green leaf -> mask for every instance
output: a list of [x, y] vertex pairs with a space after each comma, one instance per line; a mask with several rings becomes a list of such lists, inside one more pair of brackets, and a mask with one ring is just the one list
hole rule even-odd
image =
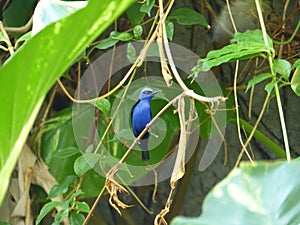
[[45, 204], [41, 210], [39, 214], [35, 224], [37, 225], [40, 224], [41, 220], [50, 212], [56, 207], [61, 206], [61, 202], [50, 202], [46, 204]]
[[132, 43], [129, 42], [127, 46], [127, 58], [129, 62], [134, 63], [136, 59], [136, 52], [134, 46], [133, 47]]
[[125, 32], [119, 33], [121, 32], [114, 31], [111, 33], [111, 37], [116, 40], [123, 41], [129, 41], [133, 39], [133, 35], [131, 33]]
[[81, 195], [82, 195], [85, 193], [80, 189], [78, 190], [71, 195], [67, 200], [65, 203], [67, 204], [67, 206], [71, 203], [73, 203], [75, 199]]
[[87, 212], [87, 214], [90, 210], [90, 207], [89, 206], [86, 202], [82, 202], [76, 201], [75, 203], [77, 211], [80, 212]]
[[77, 158], [74, 164], [74, 170], [75, 172], [79, 177], [86, 173], [88, 171], [92, 169], [98, 162], [100, 158], [101, 157], [97, 154], [91, 153], [87, 153]]
[[28, 32], [23, 35], [19, 38], [17, 40], [15, 44], [15, 49], [17, 49], [21, 43], [22, 42], [24, 42], [31, 38], [32, 35], [31, 32], [32, 31]]
[[168, 15], [168, 20], [176, 19], [179, 24], [186, 25], [194, 25], [198, 24], [208, 28], [209, 26], [204, 16], [201, 14], [192, 9], [188, 8], [178, 8], [180, 9], [173, 10], [169, 16]]
[[135, 3], [129, 7], [126, 12], [126, 14], [130, 22], [132, 27], [133, 27], [140, 24], [143, 20], [144, 18], [146, 13], [141, 12], [140, 9], [141, 5], [139, 3]]
[[296, 95], [300, 96], [300, 64], [299, 67], [296, 68], [293, 75], [291, 82], [291, 87], [293, 91], [294, 91]]
[[265, 91], [268, 91], [266, 92], [270, 94], [274, 87], [277, 82], [276, 80], [272, 80], [272, 81], [268, 83], [265, 87]]
[[66, 208], [59, 210], [57, 214], [55, 216], [55, 221], [60, 222], [62, 222], [63, 219], [67, 217], [68, 217], [70, 209], [69, 208]]
[[295, 225], [299, 224], [300, 218], [300, 206], [299, 202], [300, 190], [300, 180], [294, 178], [300, 176], [300, 161], [284, 162], [280, 162], [257, 162], [253, 164], [247, 163], [242, 163], [240, 168], [233, 170], [226, 178], [213, 188], [207, 196], [204, 201], [201, 217], [196, 218], [176, 217], [171, 223], [171, 225], [197, 225], [220, 224], [225, 225], [240, 224], [244, 225], [265, 224], [284, 224]]
[[65, 158], [61, 158], [55, 157], [58, 150], [62, 149], [66, 149], [72, 147], [77, 148], [77, 144], [74, 136], [72, 124], [72, 112], [71, 108], [66, 108], [56, 114], [51, 118], [45, 122], [43, 134], [42, 139], [41, 151], [41, 155], [43, 159], [48, 166], [50, 171], [59, 183], [63, 181], [67, 176], [73, 173], [73, 164], [75, 160], [76, 155]]
[[[249, 30], [243, 33], [236, 32], [230, 44], [218, 50], [212, 50], [207, 54], [206, 58], [198, 60], [198, 64], [192, 69], [193, 74], [190, 76], [196, 77], [200, 72], [204, 72], [209, 70], [213, 67], [218, 66], [224, 63], [231, 62], [238, 60], [244, 60], [260, 56], [265, 58], [269, 55], [274, 56], [275, 51], [272, 47], [264, 45], [264, 41], [260, 30], [256, 30], [252, 31]], [[271, 45], [271, 43], [268, 44]]]
[[[218, 61], [227, 62], [237, 60], [243, 60], [251, 58], [258, 56], [263, 56], [262, 52], [263, 53], [267, 53], [269, 49], [265, 45], [254, 42], [238, 42], [240, 43], [232, 44], [228, 45], [223, 48], [219, 50], [213, 50], [208, 53], [207, 58], [208, 59], [218, 60], [221, 56], [223, 58], [222, 59]], [[216, 64], [220, 66], [221, 63]], [[209, 61], [204, 59], [203, 61]], [[200, 61], [202, 61], [201, 58]], [[241, 51], [243, 52], [238, 52]]]
[[0, 225], [10, 225], [10, 223], [6, 222], [0, 222]]
[[279, 59], [275, 59], [274, 62], [273, 67], [275, 72], [279, 73], [285, 80], [288, 80], [291, 72], [291, 65], [287, 60]]
[[133, 37], [132, 34], [126, 32], [122, 33], [114, 31], [112, 31], [109, 37], [103, 40], [97, 45], [92, 49], [94, 49], [95, 48], [103, 50], [113, 46], [120, 41], [127, 41], [132, 40]]
[[[219, 50], [214, 50], [210, 51], [205, 59], [200, 59], [196, 68], [204, 72], [209, 70], [213, 67], [218, 66], [224, 63], [231, 62], [238, 60], [243, 60], [260, 56], [264, 57], [263, 53], [268, 51], [267, 47], [263, 45], [260, 45], [260, 46], [255, 43], [246, 43], [242, 42], [242, 43], [228, 45]], [[194, 66], [193, 71], [196, 70]]]
[[109, 115], [111, 108], [111, 104], [109, 100], [105, 98], [103, 98], [96, 101], [97, 102], [92, 102], [92, 104], [105, 114], [107, 116]]
[[272, 78], [272, 74], [268, 73], [262, 73], [264, 74], [260, 74], [256, 76], [249, 81], [245, 92], [246, 92], [253, 86], [269, 78]]
[[142, 32], [143, 34], [143, 29], [141, 25], [138, 25], [134, 27], [133, 32], [135, 38], [141, 38]]
[[65, 17], [87, 6], [87, 2], [83, 1], [74, 1], [70, 2], [66, 1], [48, 0], [41, 0], [34, 11], [33, 18], [32, 35], [34, 35], [48, 25]]
[[[59, 183], [63, 182], [67, 176], [72, 175], [76, 175], [73, 168], [76, 159], [79, 155], [75, 155], [68, 158], [61, 158], [53, 157], [58, 149], [66, 149], [70, 147], [77, 147], [77, 143], [74, 137], [74, 132], [72, 124], [72, 108], [68, 108], [58, 113], [53, 117], [46, 121], [44, 128], [44, 132], [42, 138], [41, 155], [44, 160], [49, 168], [49, 170], [53, 175]], [[85, 193], [83, 197], [91, 198], [92, 197], [96, 197], [99, 193], [99, 186], [103, 186], [105, 181], [103, 177], [92, 170], [86, 174], [82, 184], [82, 189]], [[86, 153], [93, 152], [93, 146], [92, 144], [83, 151]], [[84, 110], [81, 114], [85, 114]], [[102, 126], [106, 125], [103, 122]]]
[[113, 46], [120, 41], [115, 39], [112, 38], [112, 37], [108, 37], [110, 38], [105, 39], [100, 43], [93, 48], [95, 48], [103, 50]]
[[166, 20], [165, 22], [167, 37], [170, 41], [172, 41], [174, 33], [174, 23], [172, 21]]
[[[249, 42], [253, 42], [257, 41], [259, 43], [263, 45], [265, 45], [263, 37], [262, 31], [257, 29], [258, 30], [247, 30], [244, 32], [237, 32], [235, 33], [233, 38], [230, 41], [230, 43]], [[271, 38], [267, 35], [268, 45], [269, 48], [273, 48], [273, 42]]]
[[153, 8], [155, 1], [156, 0], [147, 0], [140, 8], [140, 12], [148, 13], [147, 14], [150, 18], [151, 14], [151, 9]]
[[82, 225], [84, 222], [85, 218], [82, 214], [78, 214], [72, 213], [70, 215], [70, 224], [73, 225]]
[[62, 194], [65, 194], [68, 190], [70, 185], [76, 182], [77, 181], [77, 177], [73, 175], [68, 175], [65, 180], [59, 184], [58, 185], [54, 185], [51, 189], [48, 196], [48, 199], [51, 199], [56, 197]]
[[[132, 0], [121, 1], [117, 0], [90, 0], [85, 8], [79, 10], [63, 19], [49, 25], [26, 42], [0, 69], [0, 100], [0, 128], [0, 144], [1, 148], [0, 155], [0, 182], [1, 186], [0, 195], [0, 203], [1, 203], [8, 187], [11, 174], [20, 153], [37, 115], [44, 99], [47, 93], [56, 81], [71, 65], [80, 53], [84, 51], [93, 40], [97, 37], [134, 1]], [[81, 21], [76, 24], [76, 29], [74, 29], [74, 21]]]
[[70, 146], [72, 147], [70, 147], [63, 149], [58, 149], [53, 155], [53, 157], [64, 159], [62, 158], [68, 158], [80, 153], [80, 150], [78, 148], [74, 147]]
[[292, 67], [292, 69], [294, 69], [298, 67], [300, 67], [300, 59], [299, 59], [295, 61]]

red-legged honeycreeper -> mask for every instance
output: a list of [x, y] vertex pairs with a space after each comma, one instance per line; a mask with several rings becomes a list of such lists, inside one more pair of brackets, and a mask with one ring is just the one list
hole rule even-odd
[[[144, 88], [141, 92], [139, 98], [139, 99], [132, 108], [131, 115], [131, 120], [133, 132], [135, 137], [138, 137], [140, 133], [144, 130], [147, 124], [152, 120], [152, 116], [151, 112], [150, 103], [152, 99], [155, 94], [161, 91], [161, 90], [154, 91], [150, 88]], [[148, 146], [149, 131], [140, 139], [139, 145], [142, 150], [142, 161], [146, 161], [150, 159], [149, 155]]]

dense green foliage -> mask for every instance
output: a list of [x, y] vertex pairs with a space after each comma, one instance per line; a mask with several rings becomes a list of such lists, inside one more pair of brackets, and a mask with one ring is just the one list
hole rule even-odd
[[[76, 92], [76, 87], [80, 87], [80, 81], [86, 68], [100, 54], [104, 54], [110, 50], [118, 52], [117, 46], [127, 43], [126, 54], [129, 65], [135, 64], [139, 59], [140, 52], [134, 44], [148, 41], [152, 36], [158, 39], [165, 34], [164, 44], [173, 41], [176, 36], [176, 26], [199, 27], [204, 30], [210, 28], [208, 21], [204, 15], [193, 9], [185, 7], [170, 10], [162, 25], [159, 10], [163, 1], [146, 0], [142, 2], [113, 0], [68, 1], [42, 0], [38, 3], [32, 0], [26, 2], [22, 15], [14, 16], [22, 4], [21, 0], [13, 2], [3, 15], [7, 32], [1, 28], [0, 43], [2, 65], [0, 69], [0, 176], [0, 206], [5, 196], [11, 179], [11, 175], [24, 145], [28, 145], [38, 158], [46, 163], [53, 178], [57, 183], [52, 183], [51, 189], [39, 192], [48, 196], [40, 200], [43, 204], [35, 218], [35, 224], [42, 224], [53, 211], [58, 210], [53, 219], [53, 224], [59, 224], [68, 219], [71, 225], [86, 224], [93, 210], [85, 199], [110, 194], [109, 203], [116, 210], [127, 207], [118, 197], [118, 192], [129, 189], [126, 185], [137, 182], [156, 167], [179, 145], [183, 126], [192, 123], [194, 129], [201, 127], [196, 140], [212, 140], [216, 137], [222, 139], [226, 153], [226, 142], [221, 131], [230, 123], [238, 127], [239, 131], [243, 130], [246, 140], [240, 137], [232, 137], [241, 140], [243, 147], [235, 165], [238, 165], [252, 137], [270, 151], [274, 159], [280, 158], [286, 161], [243, 163], [235, 169], [206, 196], [203, 206], [202, 214], [196, 218], [176, 217], [170, 225], [205, 224], [299, 224], [300, 209], [297, 200], [300, 193], [298, 176], [300, 172], [298, 160], [291, 159], [287, 131], [280, 93], [285, 88], [290, 88], [296, 96], [300, 96], [300, 68], [299, 49], [290, 57], [283, 57], [277, 46], [290, 45], [299, 30], [299, 21], [287, 42], [277, 42], [275, 37], [265, 30], [265, 25], [259, 20], [260, 28], [234, 33], [226, 45], [208, 52], [205, 57], [194, 62], [194, 67], [189, 73], [181, 77], [186, 87], [198, 94], [203, 94], [204, 90], [194, 81], [200, 77], [201, 73], [232, 63], [238, 68], [240, 61], [253, 63], [256, 68], [247, 72], [247, 79], [242, 79], [241, 89], [246, 94], [255, 95], [254, 89], [263, 84], [266, 96], [261, 115], [266, 111], [272, 98], [275, 97], [279, 113], [283, 143], [269, 137], [259, 129], [260, 115], [254, 124], [243, 118], [238, 106], [237, 83], [238, 69], [232, 76], [233, 84], [220, 84], [224, 96], [228, 97], [226, 103], [220, 106], [214, 102], [205, 103], [195, 100], [194, 117], [181, 119], [179, 115], [179, 101], [170, 106], [151, 127], [151, 143], [154, 147], [151, 151], [151, 159], [146, 166], [140, 159], [138, 150], [128, 155], [113, 182], [106, 177], [108, 172], [126, 153], [130, 145], [126, 140], [135, 141], [130, 126], [124, 129], [117, 127], [123, 122], [128, 120], [131, 108], [138, 98], [141, 84], [133, 82], [139, 68], [134, 68], [132, 77], [121, 84], [119, 88], [104, 98], [82, 104], [70, 104], [68, 99], [66, 106], [55, 108], [59, 101], [53, 100], [57, 90], [54, 85], [58, 78], [64, 77], [61, 87], [66, 89], [63, 94]], [[182, 84], [173, 78], [173, 86], [169, 87], [163, 82], [156, 83], [156, 88], [166, 88], [175, 94], [160, 93], [159, 99], [153, 99], [151, 106], [153, 115], [157, 115], [176, 96], [182, 93]], [[88, 136], [81, 137], [88, 145], [81, 147], [74, 131], [74, 114], [88, 124], [91, 118], [95, 128]], [[96, 96], [107, 93], [122, 81], [124, 75], [123, 70], [117, 79], [108, 80], [103, 90], [98, 90]], [[159, 44], [149, 49], [147, 55], [171, 63], [169, 58], [162, 58], [161, 48], [167, 53], [165, 44], [162, 48]], [[29, 19], [33, 15], [33, 30], [19, 31], [8, 27], [24, 25]], [[165, 11], [173, 4], [170, 0], [162, 7]], [[180, 210], [171, 209], [172, 217], [177, 216]], [[148, 202], [150, 198], [146, 198], [139, 202], [134, 200], [133, 204]], [[176, 196], [172, 196], [166, 203], [166, 208]], [[193, 102], [191, 101], [185, 105], [193, 109]], [[164, 131], [165, 137], [154, 137]], [[161, 70], [165, 79], [167, 71]], [[252, 161], [250, 154], [246, 151], [248, 159]], [[191, 147], [187, 141], [185, 149]], [[212, 162], [215, 156], [208, 156]], [[106, 67], [113, 66], [114, 60]], [[166, 30], [158, 30], [159, 25]], [[191, 184], [182, 182], [186, 187]], [[236, 145], [234, 151], [241, 147]], [[171, 182], [172, 189], [176, 184]], [[261, 9], [257, 6], [258, 14]], [[102, 151], [103, 147], [109, 151]], [[168, 168], [172, 171], [173, 165]]]

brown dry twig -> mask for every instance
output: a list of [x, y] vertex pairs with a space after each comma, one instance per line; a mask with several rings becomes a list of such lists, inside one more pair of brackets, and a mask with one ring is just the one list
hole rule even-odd
[[124, 209], [127, 208], [134, 206], [132, 205], [128, 205], [124, 203], [120, 200], [118, 196], [118, 192], [129, 194], [129, 192], [123, 187], [115, 181], [114, 180], [110, 178], [111, 179], [106, 179], [105, 186], [106, 190], [108, 191], [110, 196], [109, 198], [109, 202], [112, 207], [121, 215], [121, 212], [119, 208], [117, 207], [120, 207]]

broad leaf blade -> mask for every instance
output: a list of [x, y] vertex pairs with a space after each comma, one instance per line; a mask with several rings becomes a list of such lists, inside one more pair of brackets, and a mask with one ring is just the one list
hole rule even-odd
[[49, 199], [51, 199], [63, 194], [65, 194], [68, 190], [70, 185], [73, 183], [77, 182], [77, 177], [73, 175], [69, 175], [63, 182], [57, 185], [52, 186], [52, 187], [49, 193], [48, 198]]
[[66, 1], [50, 0], [41, 0], [38, 4], [36, 8], [33, 16], [33, 20], [32, 35], [34, 35], [37, 33], [49, 24], [59, 20], [75, 12], [80, 9], [84, 8], [87, 4], [87, 2], [83, 1], [78, 1], [70, 2]]
[[127, 9], [126, 14], [130, 22], [132, 27], [133, 27], [140, 24], [143, 20], [146, 14], [140, 11], [141, 5], [141, 4], [137, 2], [132, 5]]
[[165, 22], [167, 37], [170, 41], [172, 41], [174, 34], [174, 23], [172, 21], [166, 20]]
[[[48, 26], [26, 42], [6, 63], [0, 70], [0, 98], [2, 99], [0, 105], [0, 137], [0, 158], [0, 181], [1, 185], [0, 198], [1, 203], [7, 189], [11, 173], [41, 105], [46, 94], [57, 78], [63, 74], [81, 52], [125, 10], [133, 0], [122, 1], [114, 0], [91, 0], [86, 7], [63, 19]], [[74, 21], [80, 21], [80, 23], [76, 23], [76, 29], [74, 29]]]
[[272, 77], [272, 74], [268, 73], [263, 73], [261, 74], [260, 74], [256, 76], [249, 81], [245, 92], [246, 92], [253, 86], [267, 79]]
[[111, 104], [109, 100], [105, 98], [98, 100], [97, 101], [92, 103], [92, 104], [100, 110], [107, 116], [109, 115], [111, 108]]
[[61, 206], [61, 202], [50, 202], [45, 205], [44, 206], [41, 210], [35, 224], [37, 225], [40, 224], [40, 223], [44, 217], [56, 207], [57, 207]]
[[120, 41], [116, 39], [114, 39], [111, 37], [108, 38], [103, 40], [102, 42], [95, 46], [95, 48], [103, 50], [113, 46], [114, 45], [118, 42]]
[[274, 62], [273, 67], [275, 71], [276, 72], [280, 74], [285, 80], [288, 80], [289, 76], [291, 72], [291, 65], [287, 60], [279, 59], [275, 59]]
[[229, 45], [226, 46], [221, 49], [215, 50], [210, 51], [204, 59], [200, 59], [197, 64], [192, 70], [193, 74], [191, 75], [196, 78], [200, 72], [204, 72], [209, 70], [213, 67], [218, 66], [224, 63], [231, 62], [238, 60], [245, 60], [251, 58], [258, 57], [260, 56], [266, 58], [269, 54], [272, 58], [274, 56], [274, 52], [272, 40], [268, 36], [268, 42], [269, 40], [268, 46], [265, 45], [262, 37], [262, 33], [260, 30], [256, 30], [252, 31], [248, 30], [246, 32], [242, 33], [237, 32], [231, 40]]
[[89, 153], [83, 155], [78, 157], [75, 162], [74, 165], [74, 169], [75, 173], [79, 176], [81, 176], [90, 170], [97, 164], [100, 159], [100, 158], [99, 154]]
[[[236, 32], [233, 39], [231, 39], [230, 43], [245, 42], [251, 42], [256, 41], [259, 43], [264, 45], [263, 36], [261, 30], [246, 30], [246, 31], [242, 33], [240, 32]], [[267, 37], [268, 43], [268, 47], [273, 48], [273, 43], [272, 39], [268, 36]]]
[[148, 13], [147, 14], [150, 18], [151, 14], [151, 9], [153, 8], [155, 1], [156, 0], [149, 0], [145, 2], [140, 8], [140, 12], [144, 13]]
[[143, 33], [143, 27], [140, 25], [138, 25], [134, 27], [133, 32], [135, 38], [141, 38], [141, 36]]
[[70, 216], [70, 223], [73, 225], [82, 225], [84, 223], [85, 217], [81, 214], [75, 213], [71, 213]]
[[300, 191], [300, 180], [294, 178], [300, 176], [300, 161], [294, 161], [290, 163], [284, 162], [269, 163], [260, 162], [253, 165], [246, 163], [242, 164], [240, 168], [233, 171], [209, 193], [204, 202], [202, 215], [197, 218], [190, 218], [178, 217], [173, 220], [171, 225], [203, 225], [222, 224], [226, 225], [239, 224], [247, 225], [262, 224], [284, 224], [295, 225], [299, 224], [300, 218], [300, 205], [299, 201]]

